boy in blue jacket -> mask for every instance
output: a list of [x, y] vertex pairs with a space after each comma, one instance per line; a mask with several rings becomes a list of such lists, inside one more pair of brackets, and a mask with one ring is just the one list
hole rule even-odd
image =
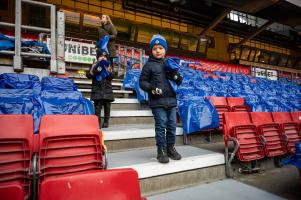
[[169, 163], [169, 158], [175, 160], [180, 160], [181, 156], [176, 150], [174, 146], [175, 145], [176, 121], [176, 108], [177, 104], [176, 95], [169, 83], [168, 80], [174, 81], [179, 85], [181, 84], [182, 78], [180, 74], [176, 72], [166, 73], [164, 64], [164, 60], [167, 48], [167, 43], [164, 37], [156, 33], [152, 38], [150, 42], [150, 47], [152, 54], [149, 58], [147, 63], [143, 67], [139, 81], [140, 87], [144, 90], [148, 92], [149, 96], [149, 105], [152, 111], [155, 121], [156, 142], [157, 148], [157, 158], [160, 163]]

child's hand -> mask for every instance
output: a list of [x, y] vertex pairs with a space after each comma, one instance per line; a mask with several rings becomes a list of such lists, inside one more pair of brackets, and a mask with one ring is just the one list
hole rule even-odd
[[108, 69], [108, 70], [111, 74], [113, 70], [111, 66], [109, 66]]
[[162, 96], [163, 92], [162, 89], [158, 88], [153, 88], [151, 91], [152, 94], [158, 96]]

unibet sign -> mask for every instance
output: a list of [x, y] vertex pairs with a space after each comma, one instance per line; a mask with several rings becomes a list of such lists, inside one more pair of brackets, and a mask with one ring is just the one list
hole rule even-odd
[[91, 64], [95, 62], [96, 58], [96, 49], [94, 44], [90, 43], [84, 43], [80, 42], [70, 41], [65, 40], [65, 62], [81, 63], [86, 64]]
[[[93, 64], [96, 59], [96, 51], [95, 44], [91, 43], [76, 42], [76, 41], [69, 40], [65, 40], [65, 62], [79, 63], [86, 64]], [[50, 45], [50, 38], [47, 38], [47, 45], [49, 49], [51, 48]]]

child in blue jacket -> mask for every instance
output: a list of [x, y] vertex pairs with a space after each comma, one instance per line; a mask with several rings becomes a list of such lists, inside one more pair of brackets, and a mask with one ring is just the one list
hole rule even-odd
[[177, 104], [176, 95], [169, 83], [168, 80], [174, 81], [179, 85], [181, 84], [182, 78], [180, 74], [176, 72], [166, 73], [164, 64], [164, 60], [167, 48], [167, 43], [164, 37], [156, 33], [152, 38], [150, 42], [150, 47], [152, 54], [149, 58], [147, 63], [143, 67], [139, 81], [140, 87], [144, 90], [148, 92], [149, 96], [149, 105], [152, 111], [155, 121], [156, 142], [157, 148], [157, 158], [160, 163], [169, 163], [169, 158], [175, 160], [180, 160], [181, 156], [176, 150], [174, 146], [175, 145], [176, 131], [176, 108]]

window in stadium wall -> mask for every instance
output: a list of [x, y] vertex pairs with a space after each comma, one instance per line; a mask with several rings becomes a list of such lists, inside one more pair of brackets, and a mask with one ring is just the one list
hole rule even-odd
[[197, 43], [197, 38], [189, 35], [182, 35], [181, 41], [180, 48], [184, 50], [195, 51], [196, 51]]
[[278, 64], [278, 65], [282, 67], [285, 67], [287, 63], [288, 57], [287, 55], [282, 55], [280, 56], [280, 60]]
[[142, 26], [142, 25], [138, 27], [138, 31], [137, 42], [148, 43], [149, 43], [149, 42], [153, 35], [159, 33], [159, 30], [156, 29], [152, 27], [148, 26]]
[[64, 10], [63, 9], [65, 16], [65, 24], [66, 32], [79, 32], [80, 30], [80, 13]]
[[241, 52], [241, 48], [239, 47], [235, 49], [235, 57], [238, 61], [240, 58]]
[[86, 27], [82, 30], [84, 30], [84, 32], [91, 34], [96, 34], [96, 35], [98, 34], [98, 30], [100, 23], [100, 18], [97, 16], [90, 15], [84, 14], [83, 21], [83, 26]]
[[179, 47], [180, 34], [177, 32], [172, 32], [171, 37], [170, 47], [176, 48], [180, 48]]
[[292, 68], [293, 68], [294, 64], [295, 66], [296, 60], [296, 59], [292, 57], [289, 57], [287, 63], [287, 67]]
[[272, 52], [271, 55], [270, 59], [269, 64], [274, 65], [278, 65], [278, 63], [280, 56], [278, 53]]
[[259, 57], [259, 62], [267, 64], [269, 63], [270, 53], [266, 51], [262, 51], [262, 53]]
[[123, 20], [114, 20], [113, 23], [116, 28], [118, 32], [118, 36], [117, 34], [118, 39], [128, 41], [130, 41], [131, 37], [131, 33], [132, 27], [134, 25], [132, 25], [127, 22]]
[[244, 60], [248, 60], [249, 55], [250, 51], [251, 50], [247, 47], [242, 47], [242, 50], [240, 59]]
[[[137, 36], [137, 25], [131, 25], [130, 34], [130, 41], [135, 41]], [[117, 36], [118, 38], [118, 35]]]
[[248, 61], [252, 62], [254, 59], [256, 53], [256, 49], [251, 49], [249, 56]]
[[255, 55], [254, 62], [259, 62], [259, 58], [261, 55], [261, 50], [257, 49]]

